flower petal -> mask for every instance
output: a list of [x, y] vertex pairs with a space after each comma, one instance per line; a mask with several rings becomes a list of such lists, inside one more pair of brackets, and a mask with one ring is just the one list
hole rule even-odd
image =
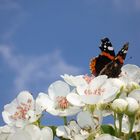
[[52, 129], [48, 127], [44, 127], [41, 131], [41, 133], [42, 139], [40, 140], [53, 140], [53, 133]]
[[31, 103], [32, 109], [34, 106], [34, 100], [32, 95], [30, 95], [32, 94], [27, 91], [23, 91], [19, 93], [16, 99], [17, 99], [17, 101], [19, 105], [26, 104], [30, 101]]
[[81, 95], [79, 98], [83, 103], [88, 104], [92, 104], [90, 105], [98, 103], [101, 99], [101, 96], [97, 95]]
[[[124, 83], [121, 84], [120, 80], [118, 79], [114, 79], [110, 78], [112, 79], [108, 79], [102, 87], [102, 88], [106, 90], [104, 91], [102, 96], [102, 100], [106, 100], [108, 102], [113, 100], [111, 99], [114, 99], [116, 97], [117, 93], [120, 89], [120, 88], [123, 84]], [[120, 81], [120, 84], [117, 83], [119, 83]]]
[[39, 93], [37, 98], [36, 99], [36, 106], [39, 112], [41, 110], [42, 111], [47, 110], [49, 107], [51, 109], [54, 105], [54, 103], [53, 102], [47, 94], [40, 92], [42, 93]]
[[105, 75], [101, 75], [96, 77], [90, 82], [90, 86], [92, 89], [96, 89], [98, 87], [102, 86], [107, 79], [107, 76]]
[[70, 85], [73, 86], [83, 85], [87, 83], [86, 82], [84, 78], [83, 79], [84, 75], [82, 75], [74, 76], [65, 74], [60, 76]]
[[19, 130], [17, 131], [16, 132], [16, 133], [11, 134], [8, 138], [7, 140], [33, 140], [29, 133], [23, 130]]
[[80, 112], [77, 116], [77, 121], [80, 127], [84, 129], [85, 128], [92, 128], [93, 130], [96, 129], [99, 124], [99, 118], [101, 118], [101, 115], [100, 117], [101, 113], [99, 116], [99, 114], [97, 115], [98, 114], [94, 115], [97, 117], [93, 118], [93, 115], [87, 111], [82, 111], [84, 112]]
[[40, 128], [34, 125], [27, 125], [24, 130], [26, 133], [27, 131], [29, 135], [30, 133], [31, 138], [34, 140], [38, 140], [42, 137], [41, 136]]
[[64, 96], [64, 97], [70, 92], [70, 88], [68, 84], [64, 82], [59, 80], [60, 81], [57, 81], [53, 83], [49, 86], [48, 91], [49, 96], [52, 100], [56, 100], [54, 99], [59, 96]]
[[79, 107], [86, 105], [80, 100], [80, 96], [78, 94], [74, 93], [71, 93], [67, 95], [67, 100], [72, 104], [76, 106], [80, 106]]
[[131, 77], [133, 77], [136, 73], [140, 71], [140, 68], [138, 66], [130, 64], [126, 64], [128, 65], [124, 65], [122, 68], [122, 71], [129, 75]]
[[140, 89], [135, 89], [137, 90], [134, 90], [130, 93], [129, 93], [128, 97], [131, 97], [138, 101], [139, 105], [140, 103]]
[[122, 71], [121, 75], [123, 75], [119, 78], [122, 80], [127, 83], [130, 81], [133, 81], [139, 84], [140, 82], [140, 68], [138, 66], [130, 64], [126, 64], [128, 65], [124, 65], [122, 68]]
[[68, 137], [70, 134], [70, 129], [66, 126], [60, 126], [59, 127], [58, 126], [56, 130], [56, 134], [59, 138], [60, 137], [68, 138]]

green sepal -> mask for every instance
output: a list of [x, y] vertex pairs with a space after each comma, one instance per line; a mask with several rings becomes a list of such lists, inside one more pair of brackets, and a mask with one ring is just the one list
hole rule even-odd
[[115, 129], [110, 125], [101, 125], [101, 133], [105, 134], [109, 134], [113, 136], [115, 136]]

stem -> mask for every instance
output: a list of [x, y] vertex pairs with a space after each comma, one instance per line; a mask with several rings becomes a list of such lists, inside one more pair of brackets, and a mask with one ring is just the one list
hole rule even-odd
[[130, 127], [128, 136], [128, 140], [129, 140], [131, 136], [134, 123], [135, 119], [135, 116], [128, 116], [129, 118]]
[[115, 136], [117, 136], [117, 132], [116, 121], [116, 113], [114, 111], [114, 124], [115, 132]]
[[135, 132], [135, 136], [136, 140], [139, 140], [138, 134]]
[[123, 114], [118, 114], [119, 126], [118, 136], [120, 139], [121, 135], [122, 127], [122, 122]]
[[67, 125], [67, 117], [65, 116], [63, 117], [64, 123], [64, 125]]

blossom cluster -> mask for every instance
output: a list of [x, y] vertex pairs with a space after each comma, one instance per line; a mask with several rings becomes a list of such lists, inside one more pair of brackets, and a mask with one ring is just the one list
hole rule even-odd
[[[123, 66], [121, 70], [121, 74], [116, 78], [109, 78], [105, 75], [100, 75], [96, 77], [95, 76], [83, 75], [74, 76], [65, 74], [61, 76], [62, 80], [54, 81], [48, 88], [48, 93], [40, 92], [35, 99], [29, 91], [24, 91], [20, 92], [16, 98], [10, 103], [4, 106], [4, 111], [3, 109], [2, 115], [5, 125], [0, 127], [0, 140], [14, 140], [18, 139], [23, 140], [52, 140], [56, 138], [64, 140], [123, 140], [132, 138], [137, 140], [140, 139], [140, 72], [140, 68], [135, 65], [128, 64]], [[42, 115], [47, 112], [54, 116], [63, 117], [65, 123], [60, 126], [44, 126], [41, 121]], [[112, 117], [114, 124], [104, 124], [103, 119], [109, 116], [113, 116]], [[70, 118], [68, 122], [66, 118], [71, 116], [75, 116], [75, 119], [71, 119]]]

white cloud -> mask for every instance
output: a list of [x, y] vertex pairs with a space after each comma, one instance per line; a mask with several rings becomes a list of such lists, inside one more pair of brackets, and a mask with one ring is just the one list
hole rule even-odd
[[9, 70], [13, 70], [16, 74], [16, 76], [13, 80], [15, 87], [12, 87], [17, 91], [28, 89], [38, 88], [43, 90], [47, 89], [47, 85], [50, 84], [51, 81], [54, 81], [58, 79], [61, 74], [66, 74], [64, 73], [73, 74], [81, 74], [82, 71], [84, 71], [80, 68], [67, 63], [62, 57], [60, 51], [58, 51], [58, 50], [48, 54], [45, 54], [41, 56], [30, 56], [20, 55], [13, 52], [12, 48], [9, 47], [11, 46], [0, 46], [0, 55], [2, 55], [2, 57], [11, 69]]

